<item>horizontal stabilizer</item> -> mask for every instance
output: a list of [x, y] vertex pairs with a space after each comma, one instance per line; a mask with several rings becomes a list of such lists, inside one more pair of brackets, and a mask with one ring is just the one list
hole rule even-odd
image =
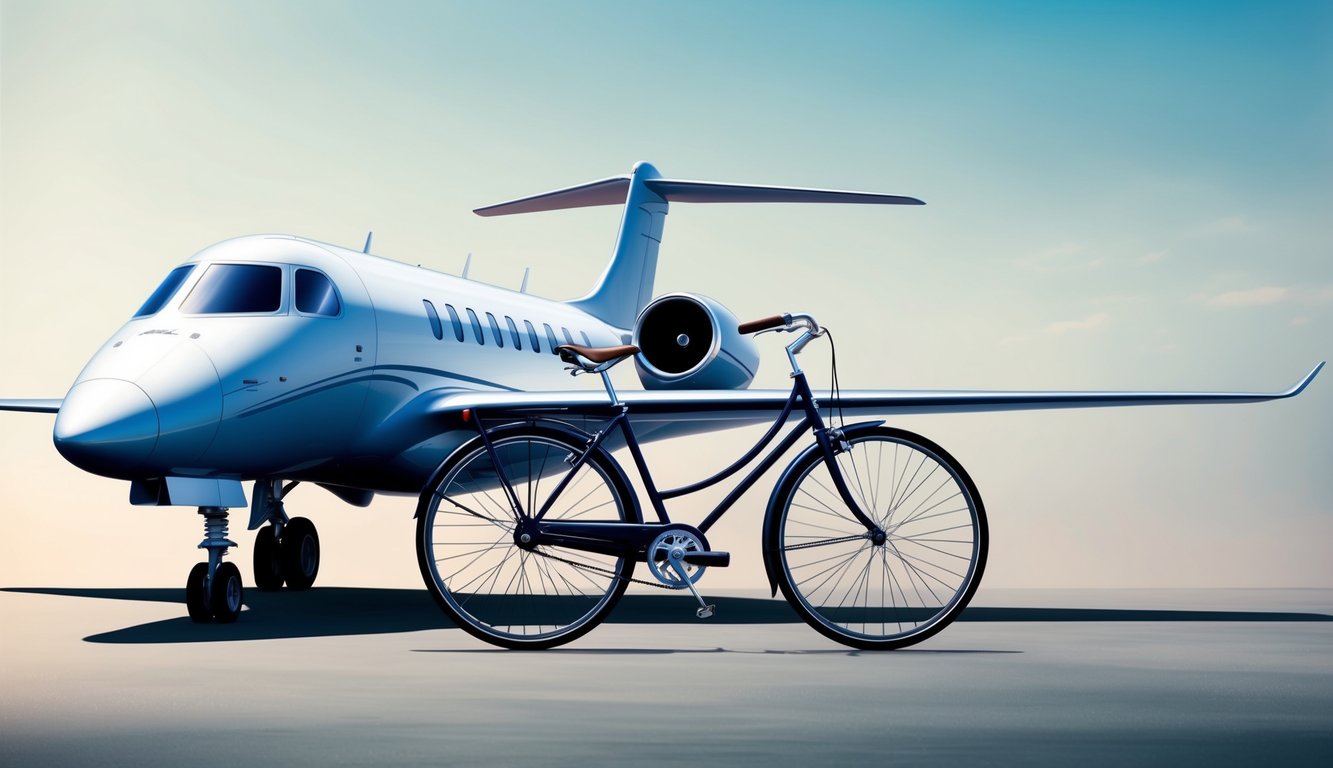
[[62, 402], [62, 398], [20, 398], [18, 399], [0, 399], [0, 411], [36, 412], [41, 413], [58, 413]]
[[[641, 182], [650, 190], [668, 202], [703, 203], [821, 203], [923, 205], [924, 201], [911, 197], [867, 192], [664, 179], [648, 179]], [[625, 204], [632, 177], [617, 176], [475, 209], [474, 213], [485, 217], [585, 207]]]
[[630, 183], [630, 176], [618, 176], [539, 194], [476, 209], [474, 213], [484, 217], [574, 208], [624, 204]]
[[865, 192], [791, 187], [766, 186], [694, 181], [658, 179], [646, 181], [645, 185], [670, 202], [711, 203], [815, 203], [925, 205], [923, 201], [912, 197]]

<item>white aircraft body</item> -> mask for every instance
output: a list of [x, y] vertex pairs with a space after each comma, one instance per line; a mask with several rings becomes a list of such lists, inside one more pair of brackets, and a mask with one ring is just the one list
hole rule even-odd
[[[465, 410], [498, 424], [526, 410], [558, 410], [566, 421], [595, 420], [608, 403], [604, 389], [573, 389], [555, 352], [558, 345], [611, 346], [631, 342], [642, 350], [634, 359], [644, 390], [620, 393], [643, 440], [773, 420], [789, 393], [746, 389], [758, 365], [757, 350], [725, 307], [699, 295], [677, 294], [651, 299], [658, 249], [669, 202], [758, 202], [922, 204], [914, 198], [867, 193], [668, 180], [642, 162], [629, 174], [476, 210], [484, 216], [598, 205], [626, 206], [613, 257], [593, 291], [577, 301], [554, 301], [384, 259], [362, 252], [288, 235], [243, 236], [206, 248], [173, 270], [140, 310], [95, 353], [62, 400], [0, 400], [0, 409], [55, 413], [54, 443], [65, 459], [88, 472], [129, 481], [132, 504], [194, 506], [204, 516], [208, 563], [196, 566], [187, 585], [192, 619], [234, 621], [242, 603], [239, 572], [221, 559], [228, 549], [228, 510], [247, 506], [242, 482], [254, 482], [248, 527], [257, 529], [255, 582], [263, 589], [309, 587], [318, 571], [318, 537], [307, 519], [286, 517], [281, 496], [296, 482], [317, 483], [349, 503], [365, 507], [376, 493], [416, 495], [451, 452], [478, 433]], [[847, 391], [818, 398], [853, 415], [1163, 404], [1256, 402], [1295, 396], [1313, 379], [1322, 363], [1294, 387], [1277, 393]]]

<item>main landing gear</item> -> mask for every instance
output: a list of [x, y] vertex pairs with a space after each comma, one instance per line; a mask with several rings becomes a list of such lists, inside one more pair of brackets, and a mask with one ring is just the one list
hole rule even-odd
[[290, 590], [305, 590], [312, 586], [318, 573], [320, 558], [320, 546], [316, 528], [310, 520], [302, 517], [288, 518], [281, 499], [297, 484], [292, 482], [283, 488], [279, 480], [256, 481], [254, 492], [251, 524], [252, 528], [263, 525], [256, 533], [253, 560], [255, 585], [261, 591], [278, 591], [285, 583]]

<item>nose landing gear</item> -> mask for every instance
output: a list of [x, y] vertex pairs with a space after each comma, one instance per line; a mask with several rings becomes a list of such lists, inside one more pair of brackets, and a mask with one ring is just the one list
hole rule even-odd
[[189, 616], [196, 623], [215, 621], [219, 623], [233, 623], [239, 616], [243, 604], [244, 592], [240, 572], [234, 563], [222, 561], [227, 549], [237, 545], [228, 539], [228, 509], [219, 507], [200, 507], [198, 511], [204, 517], [205, 537], [198, 547], [208, 551], [208, 562], [198, 563], [191, 570], [186, 582], [186, 603]]

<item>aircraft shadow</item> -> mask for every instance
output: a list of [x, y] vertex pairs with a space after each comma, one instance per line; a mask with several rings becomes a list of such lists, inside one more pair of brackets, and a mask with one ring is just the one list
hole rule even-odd
[[[246, 592], [246, 609], [238, 622], [228, 625], [195, 624], [183, 616], [84, 637], [86, 642], [120, 644], [185, 643], [395, 633], [454, 627], [425, 590], [411, 589], [324, 587], [301, 592]], [[996, 607], [977, 606], [967, 609], [957, 620], [967, 622], [1333, 622], [1333, 615], [1314, 613], [1238, 611]], [[606, 622], [622, 624], [673, 624], [696, 623], [693, 604], [687, 595], [635, 595], [626, 595]], [[717, 613], [708, 623], [729, 625], [799, 623], [800, 619], [785, 601], [765, 598], [716, 597]], [[58, 588], [18, 587], [0, 589], [4, 592], [183, 604], [182, 588]]]

